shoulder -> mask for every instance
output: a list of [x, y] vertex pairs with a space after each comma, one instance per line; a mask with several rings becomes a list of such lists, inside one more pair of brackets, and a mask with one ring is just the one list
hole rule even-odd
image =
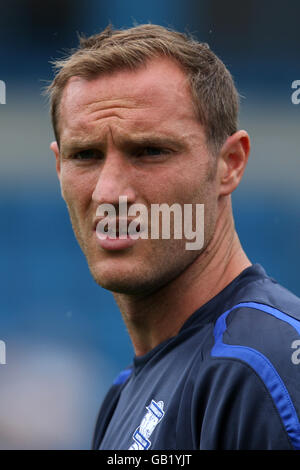
[[132, 373], [132, 366], [129, 366], [118, 374], [109, 390], [108, 391], [105, 396], [98, 414], [94, 431], [93, 439], [92, 444], [92, 449], [94, 450], [98, 449], [100, 443], [104, 435], [110, 420], [113, 414], [123, 388], [126, 384], [130, 377]]
[[[254, 350], [276, 362], [276, 358], [289, 357], [293, 345], [300, 337], [300, 299], [268, 276], [255, 281], [237, 298], [233, 305], [221, 314], [217, 319], [214, 326], [214, 346], [212, 356], [222, 352], [224, 356], [235, 351], [235, 358], [241, 354], [245, 357], [251, 355], [250, 349]], [[239, 349], [231, 347], [239, 345]]]
[[[228, 367], [231, 362], [231, 370], [238, 384], [247, 383], [250, 388], [254, 387], [247, 401], [248, 405], [253, 401], [253, 419], [258, 405], [261, 400], [270, 402], [274, 411], [286, 432], [293, 447], [300, 449], [300, 399], [298, 390], [300, 377], [300, 299], [270, 278], [266, 277], [252, 283], [238, 299], [236, 303], [219, 316], [214, 326], [214, 344], [211, 350], [211, 358], [215, 368], [218, 363], [219, 374], [223, 369], [228, 375]], [[268, 416], [268, 422], [272, 423], [271, 412]], [[259, 418], [262, 423], [263, 414]]]

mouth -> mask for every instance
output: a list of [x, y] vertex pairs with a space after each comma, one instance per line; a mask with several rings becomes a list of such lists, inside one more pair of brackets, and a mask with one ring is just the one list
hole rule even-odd
[[141, 227], [141, 223], [131, 224], [132, 220], [126, 219], [112, 219], [108, 220], [103, 218], [101, 219], [97, 219], [94, 224], [94, 230], [96, 234], [97, 240], [99, 244], [104, 250], [111, 251], [124, 250], [133, 246], [137, 241], [140, 236]]
[[117, 238], [120, 239], [124, 238], [125, 239], [129, 237], [132, 238], [138, 236], [142, 231], [142, 227], [140, 223], [131, 223], [136, 219], [115, 219], [99, 218], [101, 219], [96, 219], [93, 225], [93, 230], [101, 237], [113, 239]]

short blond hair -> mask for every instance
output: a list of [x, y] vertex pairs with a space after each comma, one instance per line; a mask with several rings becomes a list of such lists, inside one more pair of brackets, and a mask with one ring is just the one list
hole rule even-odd
[[50, 99], [50, 108], [52, 123], [56, 139], [59, 144], [59, 106], [64, 88], [71, 77], [76, 76], [91, 79], [104, 73], [112, 73], [117, 70], [126, 69], [134, 70], [154, 57], [165, 56], [174, 59], [184, 70], [190, 84], [192, 96], [198, 117], [205, 130], [208, 145], [216, 152], [228, 136], [236, 132], [239, 106], [239, 96], [230, 73], [221, 60], [214, 54], [206, 43], [200, 43], [191, 36], [157, 25], [145, 24], [122, 30], [114, 30], [110, 25], [98, 34], [87, 37], [79, 37], [79, 48], [72, 52], [68, 57], [54, 62], [56, 73], [55, 78], [46, 90]]

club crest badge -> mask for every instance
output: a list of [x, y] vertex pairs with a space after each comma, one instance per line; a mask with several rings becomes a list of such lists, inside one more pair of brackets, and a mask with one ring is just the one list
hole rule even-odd
[[158, 424], [162, 419], [165, 413], [163, 409], [164, 407], [164, 402], [151, 400], [150, 405], [146, 407], [147, 411], [144, 416], [139, 427], [135, 431], [132, 437], [133, 437], [134, 443], [130, 446], [129, 450], [146, 450], [150, 448], [151, 444], [150, 437], [154, 430]]

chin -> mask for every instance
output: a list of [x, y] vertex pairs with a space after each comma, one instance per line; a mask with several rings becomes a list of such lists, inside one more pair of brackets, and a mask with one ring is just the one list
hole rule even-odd
[[127, 270], [126, 269], [127, 273], [120, 269], [120, 263], [111, 265], [111, 263], [88, 263], [91, 274], [95, 282], [101, 287], [105, 289], [113, 292], [124, 293], [135, 293], [136, 289], [137, 279], [138, 276], [134, 274], [134, 269]]
[[151, 287], [149, 287], [149, 283], [141, 283], [141, 279], [126, 279], [122, 278], [122, 279], [118, 276], [106, 278], [102, 275], [98, 275], [92, 272], [93, 279], [99, 286], [114, 293], [124, 294], [131, 295], [137, 295], [146, 294], [151, 291]]
[[106, 266], [101, 263], [101, 266], [96, 264], [92, 266], [90, 264], [89, 267], [90, 271], [95, 282], [101, 287], [114, 293], [133, 295], [146, 295], [155, 291], [161, 287], [164, 282], [161, 278], [161, 273], [150, 272], [150, 270], [139, 270], [131, 265], [129, 269], [124, 267], [122, 270], [119, 262], [117, 266]]
[[[166, 250], [162, 250], [154, 255], [151, 256], [122, 258], [119, 254], [114, 258], [110, 256], [108, 259], [97, 259], [96, 256], [91, 256], [87, 259], [90, 271], [96, 283], [103, 288], [114, 293], [133, 295], [145, 295], [154, 293], [165, 286], [183, 272], [197, 257], [196, 252], [190, 251], [186, 257], [186, 252], [178, 249], [177, 243], [174, 249], [168, 251], [166, 256]], [[174, 256], [175, 249], [179, 252], [179, 256]], [[180, 250], [182, 253], [180, 257]]]

